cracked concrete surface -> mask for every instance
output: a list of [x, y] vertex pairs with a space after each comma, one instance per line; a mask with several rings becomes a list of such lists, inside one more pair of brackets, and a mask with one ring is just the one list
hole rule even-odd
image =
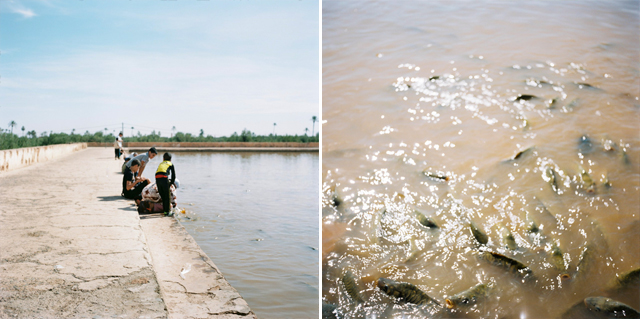
[[113, 160], [111, 148], [93, 148], [75, 152], [63, 157], [0, 174], [0, 318], [33, 318], [167, 318], [168, 314], [159, 288], [144, 235], [140, 226], [138, 215], [130, 202], [119, 197], [122, 176], [119, 172], [122, 162]]
[[[132, 201], [125, 200], [119, 196], [121, 189], [121, 161], [114, 161], [112, 148], [88, 148], [63, 157], [0, 174], [0, 318], [250, 318], [255, 317], [245, 302], [175, 219], [144, 216], [140, 219]], [[191, 263], [192, 269], [181, 278], [180, 272], [185, 263]]]

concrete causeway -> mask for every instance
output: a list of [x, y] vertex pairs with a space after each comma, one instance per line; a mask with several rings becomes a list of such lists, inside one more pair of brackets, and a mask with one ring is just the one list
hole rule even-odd
[[88, 148], [69, 155], [0, 174], [0, 318], [256, 318], [247, 303], [226, 280], [214, 264], [200, 249], [193, 239], [175, 219], [158, 215], [138, 215], [132, 202], [120, 197], [122, 178], [120, 172], [122, 161], [114, 161], [112, 148]]

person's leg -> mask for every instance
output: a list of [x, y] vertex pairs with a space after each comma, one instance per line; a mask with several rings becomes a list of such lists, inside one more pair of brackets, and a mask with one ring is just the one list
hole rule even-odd
[[117, 148], [115, 148], [115, 158], [119, 158], [119, 149]]
[[145, 181], [138, 183], [135, 187], [130, 190], [126, 191], [123, 193], [125, 198], [138, 200], [142, 200], [142, 192], [145, 186], [146, 186], [150, 183], [148, 181]]
[[149, 181], [145, 180], [145, 181], [138, 183], [132, 190], [132, 191], [135, 195], [135, 199], [139, 199], [142, 200], [142, 195], [141, 195], [144, 188], [145, 187], [149, 184]]
[[165, 215], [169, 213], [171, 209], [170, 204], [170, 192], [167, 178], [159, 178], [155, 180], [158, 188], [158, 192], [162, 200], [163, 208]]

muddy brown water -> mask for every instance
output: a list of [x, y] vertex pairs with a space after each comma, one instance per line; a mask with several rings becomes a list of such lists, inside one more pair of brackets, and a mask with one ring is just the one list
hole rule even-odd
[[[176, 214], [181, 223], [220, 270], [228, 281], [241, 295], [259, 318], [318, 318], [318, 185], [319, 153], [241, 152], [237, 153], [175, 152], [172, 158], [181, 187], [177, 193], [178, 207], [185, 209], [186, 214]], [[149, 166], [152, 170], [143, 174], [153, 180], [153, 171], [161, 161], [155, 157]]]
[[[606, 295], [640, 309], [639, 286], [619, 292], [607, 288], [617, 274], [640, 267], [640, 54], [638, 2], [349, 2], [323, 1], [322, 241], [322, 301], [335, 305], [344, 318], [420, 318], [435, 312], [434, 318], [556, 318], [587, 296]], [[492, 286], [487, 298], [473, 307], [449, 311], [411, 305], [385, 295], [375, 284], [380, 276], [413, 284], [443, 304], [446, 298], [482, 282]], [[495, 251], [525, 263], [536, 277], [525, 284], [509, 273], [474, 256], [480, 250]], [[345, 290], [341, 276], [351, 270], [365, 302], [357, 305]], [[486, 247], [478, 248], [467, 224], [473, 220], [490, 238]], [[550, 257], [553, 242], [560, 248], [569, 279], [564, 279]], [[417, 221], [415, 209], [434, 220], [440, 228], [431, 230]], [[506, 228], [512, 233], [519, 248], [508, 250], [502, 236]], [[588, 191], [580, 171], [587, 172], [596, 185]], [[526, 231], [529, 218], [539, 225], [539, 234]], [[554, 169], [557, 188], [553, 189], [546, 171]], [[449, 177], [447, 181], [425, 176], [424, 171]], [[584, 248], [593, 253], [578, 267]], [[590, 314], [581, 309], [566, 316], [580, 317]], [[513, 161], [518, 152], [532, 147]]]

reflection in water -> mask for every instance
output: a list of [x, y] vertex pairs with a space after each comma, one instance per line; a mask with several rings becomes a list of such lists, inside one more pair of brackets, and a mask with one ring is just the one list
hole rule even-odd
[[[323, 2], [323, 252], [322, 302], [346, 318], [400, 318], [433, 316], [439, 318], [579, 318], [593, 315], [584, 298], [605, 295], [636, 309], [640, 308], [638, 278], [622, 286], [615, 278], [640, 267], [640, 142], [638, 131], [640, 120], [638, 9], [635, 3], [560, 3], [538, 2], [459, 4], [440, 2], [418, 3], [349, 3]], [[411, 302], [424, 299], [422, 293], [437, 302]]]
[[173, 157], [177, 175], [181, 182], [177, 203], [186, 212], [176, 214], [181, 222], [203, 250], [221, 270], [225, 277], [241, 294], [259, 318], [309, 318], [318, 316], [318, 292], [318, 153], [198, 153], [176, 152]]

